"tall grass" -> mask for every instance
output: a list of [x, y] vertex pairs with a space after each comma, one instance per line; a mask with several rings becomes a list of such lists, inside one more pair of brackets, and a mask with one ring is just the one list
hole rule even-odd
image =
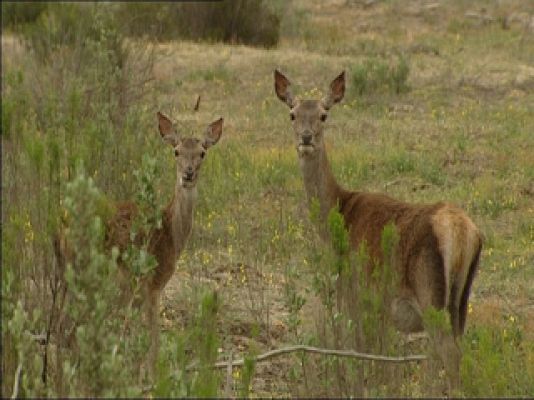
[[[91, 39], [103, 33], [86, 16], [88, 12], [92, 12], [96, 9], [103, 10], [98, 19], [106, 20], [110, 18], [116, 20], [114, 27], [126, 35], [133, 37], [143, 37], [155, 40], [169, 40], [184, 39], [202, 41], [237, 43], [265, 47], [275, 47], [279, 42], [281, 22], [288, 7], [283, 2], [251, 1], [243, 0], [188, 3], [181, 4], [165, 2], [108, 4], [86, 3], [24, 2], [26, 3], [10, 2], [2, 3], [3, 27], [17, 31], [23, 30], [33, 35], [35, 40], [52, 42], [57, 46], [79, 40], [82, 44], [89, 36]], [[47, 35], [39, 35], [45, 27]], [[43, 51], [42, 47], [34, 49], [39, 52]]]
[[[267, 396], [283, 395], [442, 396], [442, 367], [429, 362], [397, 366], [302, 354], [254, 363], [252, 355], [294, 342], [398, 355], [429, 351], [425, 342], [408, 342], [392, 329], [382, 312], [388, 292], [359, 288], [366, 279], [364, 253], [342, 254], [346, 244], [339, 217], [332, 214], [338, 252], [319, 242], [310, 225], [288, 118], [272, 91], [272, 69], [281, 66], [306, 85], [316, 85], [344, 67], [364, 68], [359, 80], [348, 82], [348, 90], [362, 82], [363, 92], [331, 111], [326, 135], [335, 174], [348, 189], [387, 191], [394, 196], [412, 202], [447, 200], [465, 207], [487, 237], [479, 273], [475, 280], [466, 333], [462, 339], [461, 396], [529, 395], [534, 380], [530, 298], [533, 230], [530, 222], [533, 169], [529, 169], [532, 117], [527, 86], [512, 83], [523, 71], [530, 36], [513, 29], [502, 31], [493, 25], [441, 32], [436, 24], [412, 36], [400, 33], [399, 3], [384, 2], [365, 9], [341, 4], [325, 13], [320, 3], [265, 3], [277, 16], [289, 11], [281, 23], [283, 45], [275, 52], [220, 44], [170, 43], [157, 47], [171, 56], [158, 60], [159, 86], [152, 85], [152, 47], [131, 32], [137, 39], [125, 37], [120, 16], [129, 17], [127, 7], [139, 7], [140, 16], [173, 23], [160, 5], [123, 4], [70, 6], [48, 4], [35, 16], [16, 17], [36, 24], [10, 28], [26, 41], [23, 49], [10, 36], [3, 37], [2, 80], [3, 217], [2, 224], [2, 396], [11, 396], [17, 378], [19, 396], [147, 396], [170, 397], [227, 395], [225, 381], [231, 381], [234, 395]], [[118, 308], [107, 278], [115, 274], [116, 255], [101, 250], [101, 224], [114, 200], [133, 199], [147, 212], [140, 225], [157, 223], [157, 212], [169, 200], [175, 179], [171, 151], [160, 143], [153, 118], [159, 104], [187, 103], [202, 91], [201, 115], [216, 113], [225, 117], [224, 137], [202, 166], [193, 234], [164, 295], [161, 342], [156, 379], [150, 388], [144, 378], [143, 357], [149, 342], [141, 316], [135, 307]], [[73, 213], [83, 217], [70, 233], [85, 245], [67, 280], [55, 261], [52, 242], [63, 221], [73, 220]], [[503, 74], [513, 77], [494, 92], [455, 84], [465, 77], [486, 78]], [[224, 359], [230, 351], [236, 359], [244, 353], [248, 364], [227, 377], [207, 366], [217, 357]], [[151, 262], [139, 248], [131, 248], [129, 264], [137, 278], [150, 270]], [[365, 31], [351, 32], [356, 9], [373, 16]], [[440, 55], [410, 51], [411, 45], [429, 39]], [[392, 73], [400, 50], [409, 52], [405, 68]], [[400, 97], [393, 81], [411, 86]], [[437, 314], [429, 322], [441, 326], [443, 315]], [[62, 302], [62, 290], [67, 287], [74, 292]], [[387, 64], [383, 76], [375, 72], [381, 63]], [[143, 6], [159, 10], [154, 14], [142, 11]], [[373, 66], [367, 67], [361, 56], [369, 57]], [[490, 34], [491, 52], [485, 40]]]
[[[138, 309], [122, 302], [117, 284], [117, 251], [109, 252], [104, 249], [104, 224], [113, 211], [114, 199], [132, 199], [140, 205], [141, 217], [134, 225], [134, 230], [147, 230], [159, 223], [161, 209], [171, 193], [161, 194], [162, 181], [169, 177], [159, 169], [154, 155], [167, 149], [159, 140], [147, 104], [150, 100], [153, 58], [150, 46], [129, 42], [117, 28], [116, 20], [97, 5], [68, 5], [24, 28], [23, 39], [28, 51], [20, 53], [3, 65], [2, 86], [3, 94], [2, 145], [6, 152], [3, 161], [3, 220], [2, 317], [3, 375], [2, 396], [11, 396], [14, 387], [21, 397], [59, 396], [108, 397], [141, 396], [145, 389], [144, 370], [148, 341], [147, 330]], [[184, 373], [167, 391], [161, 381], [153, 382], [161, 393], [175, 393], [176, 387], [189, 386], [185, 394], [216, 395], [217, 380], [205, 381], [214, 374], [207, 369], [202, 378], [194, 380], [177, 357], [162, 364], [161, 378], [165, 383], [171, 371]], [[195, 350], [187, 365], [199, 356], [207, 366], [216, 354], [215, 308], [206, 306], [210, 315], [205, 316], [198, 333], [186, 342]], [[155, 262], [146, 252], [146, 244], [141, 247], [131, 247], [123, 257], [136, 279], [149, 272]], [[54, 240], [61, 231], [73, 256], [65, 265], [53, 254]], [[76, 24], [76, 32], [63, 28]]]

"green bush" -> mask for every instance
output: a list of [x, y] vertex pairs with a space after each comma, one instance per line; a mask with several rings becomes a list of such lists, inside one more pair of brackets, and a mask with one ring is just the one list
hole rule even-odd
[[[146, 345], [136, 349], [125, 335], [121, 335], [121, 309], [116, 307], [120, 294], [116, 287], [117, 271], [116, 261], [118, 254], [116, 250], [110, 255], [106, 254], [104, 247], [104, 220], [99, 215], [100, 204], [102, 195], [91, 178], [86, 176], [84, 170], [79, 170], [74, 180], [67, 185], [64, 204], [67, 216], [72, 222], [66, 230], [66, 238], [69, 243], [75, 244], [74, 259], [66, 265], [65, 278], [68, 290], [65, 311], [72, 324], [60, 328], [58, 334], [58, 346], [64, 345], [71, 335], [75, 336], [75, 346], [77, 351], [65, 352], [62, 364], [57, 366], [57, 394], [62, 397], [66, 395], [73, 396], [81, 394], [92, 397], [109, 396], [140, 395], [128, 382], [129, 376], [136, 375], [129, 367], [136, 365], [126, 360], [141, 356], [146, 350]], [[143, 330], [135, 329], [132, 334], [141, 334]]]
[[219, 41], [231, 43], [240, 43], [256, 46], [273, 47], [278, 43], [281, 17], [269, 6], [269, 2], [263, 1], [241, 0], [231, 1], [225, 0], [220, 2], [176, 3], [121, 3], [119, 12], [123, 25], [127, 27], [128, 33], [137, 36], [145, 36], [165, 40], [182, 38], [192, 40]]
[[[151, 59], [136, 56], [135, 66], [128, 57], [141, 54], [126, 46], [123, 35], [112, 29], [112, 20], [100, 14], [101, 8], [84, 5], [88, 13], [80, 14], [72, 3], [63, 9], [58, 5], [50, 5], [34, 24], [25, 24], [23, 31], [31, 52], [21, 53], [17, 63], [3, 64], [2, 86], [3, 103], [8, 106], [2, 110], [3, 175], [6, 183], [3, 192], [3, 266], [2, 297], [10, 302], [2, 302], [2, 326], [9, 327], [2, 339], [3, 348], [8, 348], [7, 356], [2, 358], [2, 369], [6, 384], [2, 386], [2, 397], [10, 396], [17, 370], [20, 381], [19, 396], [141, 396], [141, 391], [136, 378], [147, 343], [145, 330], [140, 324], [137, 310], [117, 307], [115, 269], [111, 255], [102, 248], [103, 223], [107, 214], [107, 198], [132, 198], [137, 191], [131, 165], [141, 165], [142, 154], [149, 153], [158, 140], [147, 141], [147, 115], [141, 111], [140, 104], [148, 89], [143, 83], [150, 74]], [[77, 258], [65, 272], [54, 259], [53, 239], [66, 212], [77, 216], [76, 223], [67, 233]], [[49, 31], [46, 22], [61, 20], [84, 27], [73, 36], [60, 24], [58, 30]], [[83, 173], [75, 168], [81, 160], [86, 167]], [[84, 41], [84, 32], [100, 32]], [[129, 56], [117, 58], [117, 48]]]
[[472, 329], [467, 332], [463, 341], [462, 378], [464, 394], [470, 397], [506, 397], [517, 396], [521, 397], [528, 393], [534, 393], [534, 370], [532, 366], [532, 359], [534, 355], [534, 345], [525, 338], [517, 322], [512, 322], [502, 330], [483, 326]]
[[14, 28], [21, 25], [35, 22], [38, 18], [48, 7], [48, 2], [42, 1], [31, 1], [27, 2], [11, 1], [6, 1], [1, 3], [2, 17], [2, 30], [9, 28]]
[[20, 28], [28, 46], [36, 54], [38, 58], [44, 62], [55, 56], [57, 52], [67, 48], [74, 50], [74, 56], [80, 60], [85, 60], [93, 56], [98, 47], [104, 47], [106, 57], [110, 58], [111, 64], [120, 69], [124, 67], [128, 55], [124, 41], [124, 34], [117, 22], [116, 16], [107, 6], [96, 3], [62, 3], [60, 4], [50, 4], [34, 23], [25, 25]]
[[[323, 304], [323, 309], [317, 311], [314, 317], [317, 326], [324, 331], [318, 331], [313, 339], [322, 347], [352, 350], [377, 354], [399, 354], [402, 350], [399, 344], [399, 336], [389, 320], [388, 306], [397, 282], [397, 277], [389, 263], [378, 266], [371, 274], [368, 270], [369, 259], [364, 245], [355, 253], [350, 247], [348, 234], [343, 217], [335, 207], [329, 212], [327, 225], [332, 245], [327, 247], [315, 243], [311, 263], [314, 279], [313, 290]], [[383, 396], [400, 394], [400, 378], [411, 371], [413, 366], [378, 364], [358, 360], [331, 358], [325, 358], [304, 367], [301, 373], [308, 378], [304, 391], [339, 396]], [[386, 261], [391, 256], [398, 240], [394, 225], [387, 225], [384, 230], [381, 243]], [[312, 218], [317, 219], [318, 215], [317, 204], [312, 209]], [[313, 379], [314, 374], [325, 379]], [[370, 280], [376, 284], [369, 285]]]
[[149, 3], [126, 2], [115, 4], [83, 3], [10, 3], [2, 3], [2, 12], [5, 17], [2, 29], [9, 27], [17, 32], [22, 32], [29, 42], [31, 47], [42, 60], [50, 57], [54, 51], [66, 46], [76, 46], [79, 50], [87, 40], [99, 42], [115, 40], [110, 49], [110, 55], [120, 61], [122, 44], [119, 39], [124, 35], [160, 40], [169, 40], [184, 39], [198, 41], [222, 42], [267, 47], [277, 46], [280, 36], [280, 29], [282, 17], [287, 7], [265, 1], [241, 0], [231, 1], [226, 0], [218, 2], [164, 3], [165, 2]]
[[408, 61], [402, 54], [394, 61], [389, 62], [380, 58], [372, 58], [368, 59], [363, 62], [352, 67], [352, 90], [359, 96], [387, 91], [391, 93], [398, 94], [406, 92], [409, 88], [407, 82], [410, 69]]

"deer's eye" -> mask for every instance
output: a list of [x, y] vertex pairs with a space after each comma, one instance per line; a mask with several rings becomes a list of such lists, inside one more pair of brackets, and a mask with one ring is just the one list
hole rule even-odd
[[290, 118], [293, 122], [295, 119], [295, 115], [292, 113], [290, 113]]
[[179, 152], [176, 148], [174, 152], [174, 153], [177, 158], [179, 156]]
[[202, 160], [205, 156], [206, 152], [204, 151], [202, 151], [200, 155], [200, 156]]
[[322, 114], [320, 118], [322, 122], [325, 122], [327, 118], [327, 114]]

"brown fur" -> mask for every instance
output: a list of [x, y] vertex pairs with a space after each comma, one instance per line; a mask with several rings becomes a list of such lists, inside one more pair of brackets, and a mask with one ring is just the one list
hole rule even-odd
[[[174, 272], [175, 264], [182, 249], [176, 247], [172, 239], [172, 212], [175, 199], [170, 202], [163, 212], [161, 228], [156, 229], [149, 234], [148, 252], [156, 257], [157, 262], [157, 266], [153, 273], [149, 275], [146, 283], [149, 287], [149, 291], [162, 290]], [[108, 222], [106, 226], [106, 235], [105, 242], [106, 248], [110, 250], [114, 246], [118, 248], [120, 253], [123, 253], [131, 242], [130, 235], [132, 224], [138, 213], [137, 204], [130, 202], [117, 203], [115, 215]], [[142, 233], [137, 235], [134, 241], [135, 245], [141, 246], [146, 238], [146, 233]], [[127, 268], [125, 267], [119, 259], [119, 265], [123, 268]], [[184, 239], [184, 242], [181, 247], [186, 244]]]
[[275, 91], [279, 99], [288, 105], [296, 140], [300, 166], [309, 203], [316, 198], [320, 206], [320, 235], [328, 241], [327, 217], [330, 210], [337, 206], [343, 216], [353, 249], [358, 249], [363, 242], [371, 258], [369, 270], [377, 267], [383, 260], [381, 237], [385, 225], [391, 222], [395, 225], [399, 240], [390, 260], [400, 279], [396, 295], [391, 301], [390, 307], [392, 320], [398, 330], [407, 333], [424, 330], [422, 312], [430, 307], [448, 310], [452, 327], [452, 335], [445, 332], [433, 333], [432, 341], [437, 354], [443, 363], [448, 379], [450, 390], [458, 386], [461, 354], [456, 339], [464, 331], [469, 294], [478, 264], [482, 243], [482, 238], [477, 228], [463, 211], [448, 203], [421, 205], [409, 204], [382, 194], [349, 191], [342, 188], [337, 182], [330, 168], [323, 137], [324, 126], [328, 110], [343, 98], [345, 87], [345, 76], [343, 72], [331, 82], [329, 94], [322, 100], [297, 100], [291, 92], [289, 79], [275, 69]]
[[[149, 232], [140, 232], [134, 239], [134, 245], [141, 246], [148, 237], [148, 252], [156, 257], [157, 264], [155, 270], [148, 274], [142, 284], [142, 300], [146, 307], [147, 321], [151, 330], [151, 344], [148, 356], [148, 373], [152, 377], [159, 347], [159, 303], [162, 291], [172, 276], [179, 256], [184, 247], [191, 232], [193, 221], [193, 211], [196, 200], [196, 183], [206, 151], [213, 145], [217, 143], [222, 133], [222, 118], [209, 125], [204, 140], [192, 138], [181, 139], [170, 120], [162, 114], [157, 113], [159, 129], [162, 139], [173, 147], [175, 154], [177, 179], [172, 199], [163, 212], [161, 228], [155, 228]], [[131, 243], [130, 235], [132, 224], [138, 212], [137, 206], [131, 202], [124, 202], [116, 205], [116, 212], [106, 224], [105, 246], [109, 250], [116, 246], [121, 254]], [[72, 258], [73, 254], [65, 240], [65, 236], [63, 232], [54, 239], [54, 247], [60, 269], [63, 270], [67, 260]], [[125, 300], [130, 296], [127, 269], [119, 257], [119, 264], [122, 277], [120, 284]]]
[[309, 202], [314, 198], [319, 199], [321, 222], [320, 234], [327, 240], [326, 218], [331, 208], [338, 206], [349, 232], [351, 245], [356, 250], [363, 241], [372, 260], [371, 269], [382, 261], [381, 234], [386, 223], [393, 222], [399, 235], [399, 241], [394, 253], [393, 263], [400, 277], [400, 285], [397, 298], [393, 300], [392, 309], [393, 317], [398, 329], [404, 332], [412, 332], [424, 329], [421, 318], [422, 311], [431, 306], [439, 309], [448, 308], [455, 337], [462, 333], [465, 325], [465, 311], [482, 244], [482, 238], [477, 228], [462, 210], [448, 203], [440, 203], [424, 205], [410, 204], [396, 200], [384, 194], [347, 191], [342, 188], [333, 176], [327, 156], [323, 138], [324, 123], [328, 109], [342, 99], [345, 88], [343, 72], [331, 83], [329, 94], [322, 100], [296, 100], [291, 92], [289, 80], [279, 72], [275, 70], [275, 90], [278, 97], [289, 106], [296, 139], [301, 169]]

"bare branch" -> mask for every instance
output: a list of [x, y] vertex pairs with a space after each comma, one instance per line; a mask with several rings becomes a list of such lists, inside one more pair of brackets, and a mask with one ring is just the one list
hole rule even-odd
[[199, 95], [198, 94], [197, 99], [193, 110], [196, 111], [200, 110], [199, 109], [200, 102], [201, 96]]
[[[311, 346], [301, 345], [295, 345], [272, 350], [257, 356], [254, 359], [255, 362], [259, 362], [285, 354], [301, 351], [312, 353], [342, 357], [346, 357], [374, 361], [398, 363], [412, 362], [426, 360], [428, 356], [422, 355], [412, 355], [401, 357], [394, 357], [362, 353], [351, 350], [340, 350], [319, 348]], [[214, 364], [212, 368], [228, 368], [230, 362], [226, 361], [221, 361]], [[232, 361], [231, 365], [235, 367], [244, 365], [244, 359], [240, 359]], [[198, 368], [198, 366], [193, 364], [187, 367], [187, 370], [194, 370]]]

